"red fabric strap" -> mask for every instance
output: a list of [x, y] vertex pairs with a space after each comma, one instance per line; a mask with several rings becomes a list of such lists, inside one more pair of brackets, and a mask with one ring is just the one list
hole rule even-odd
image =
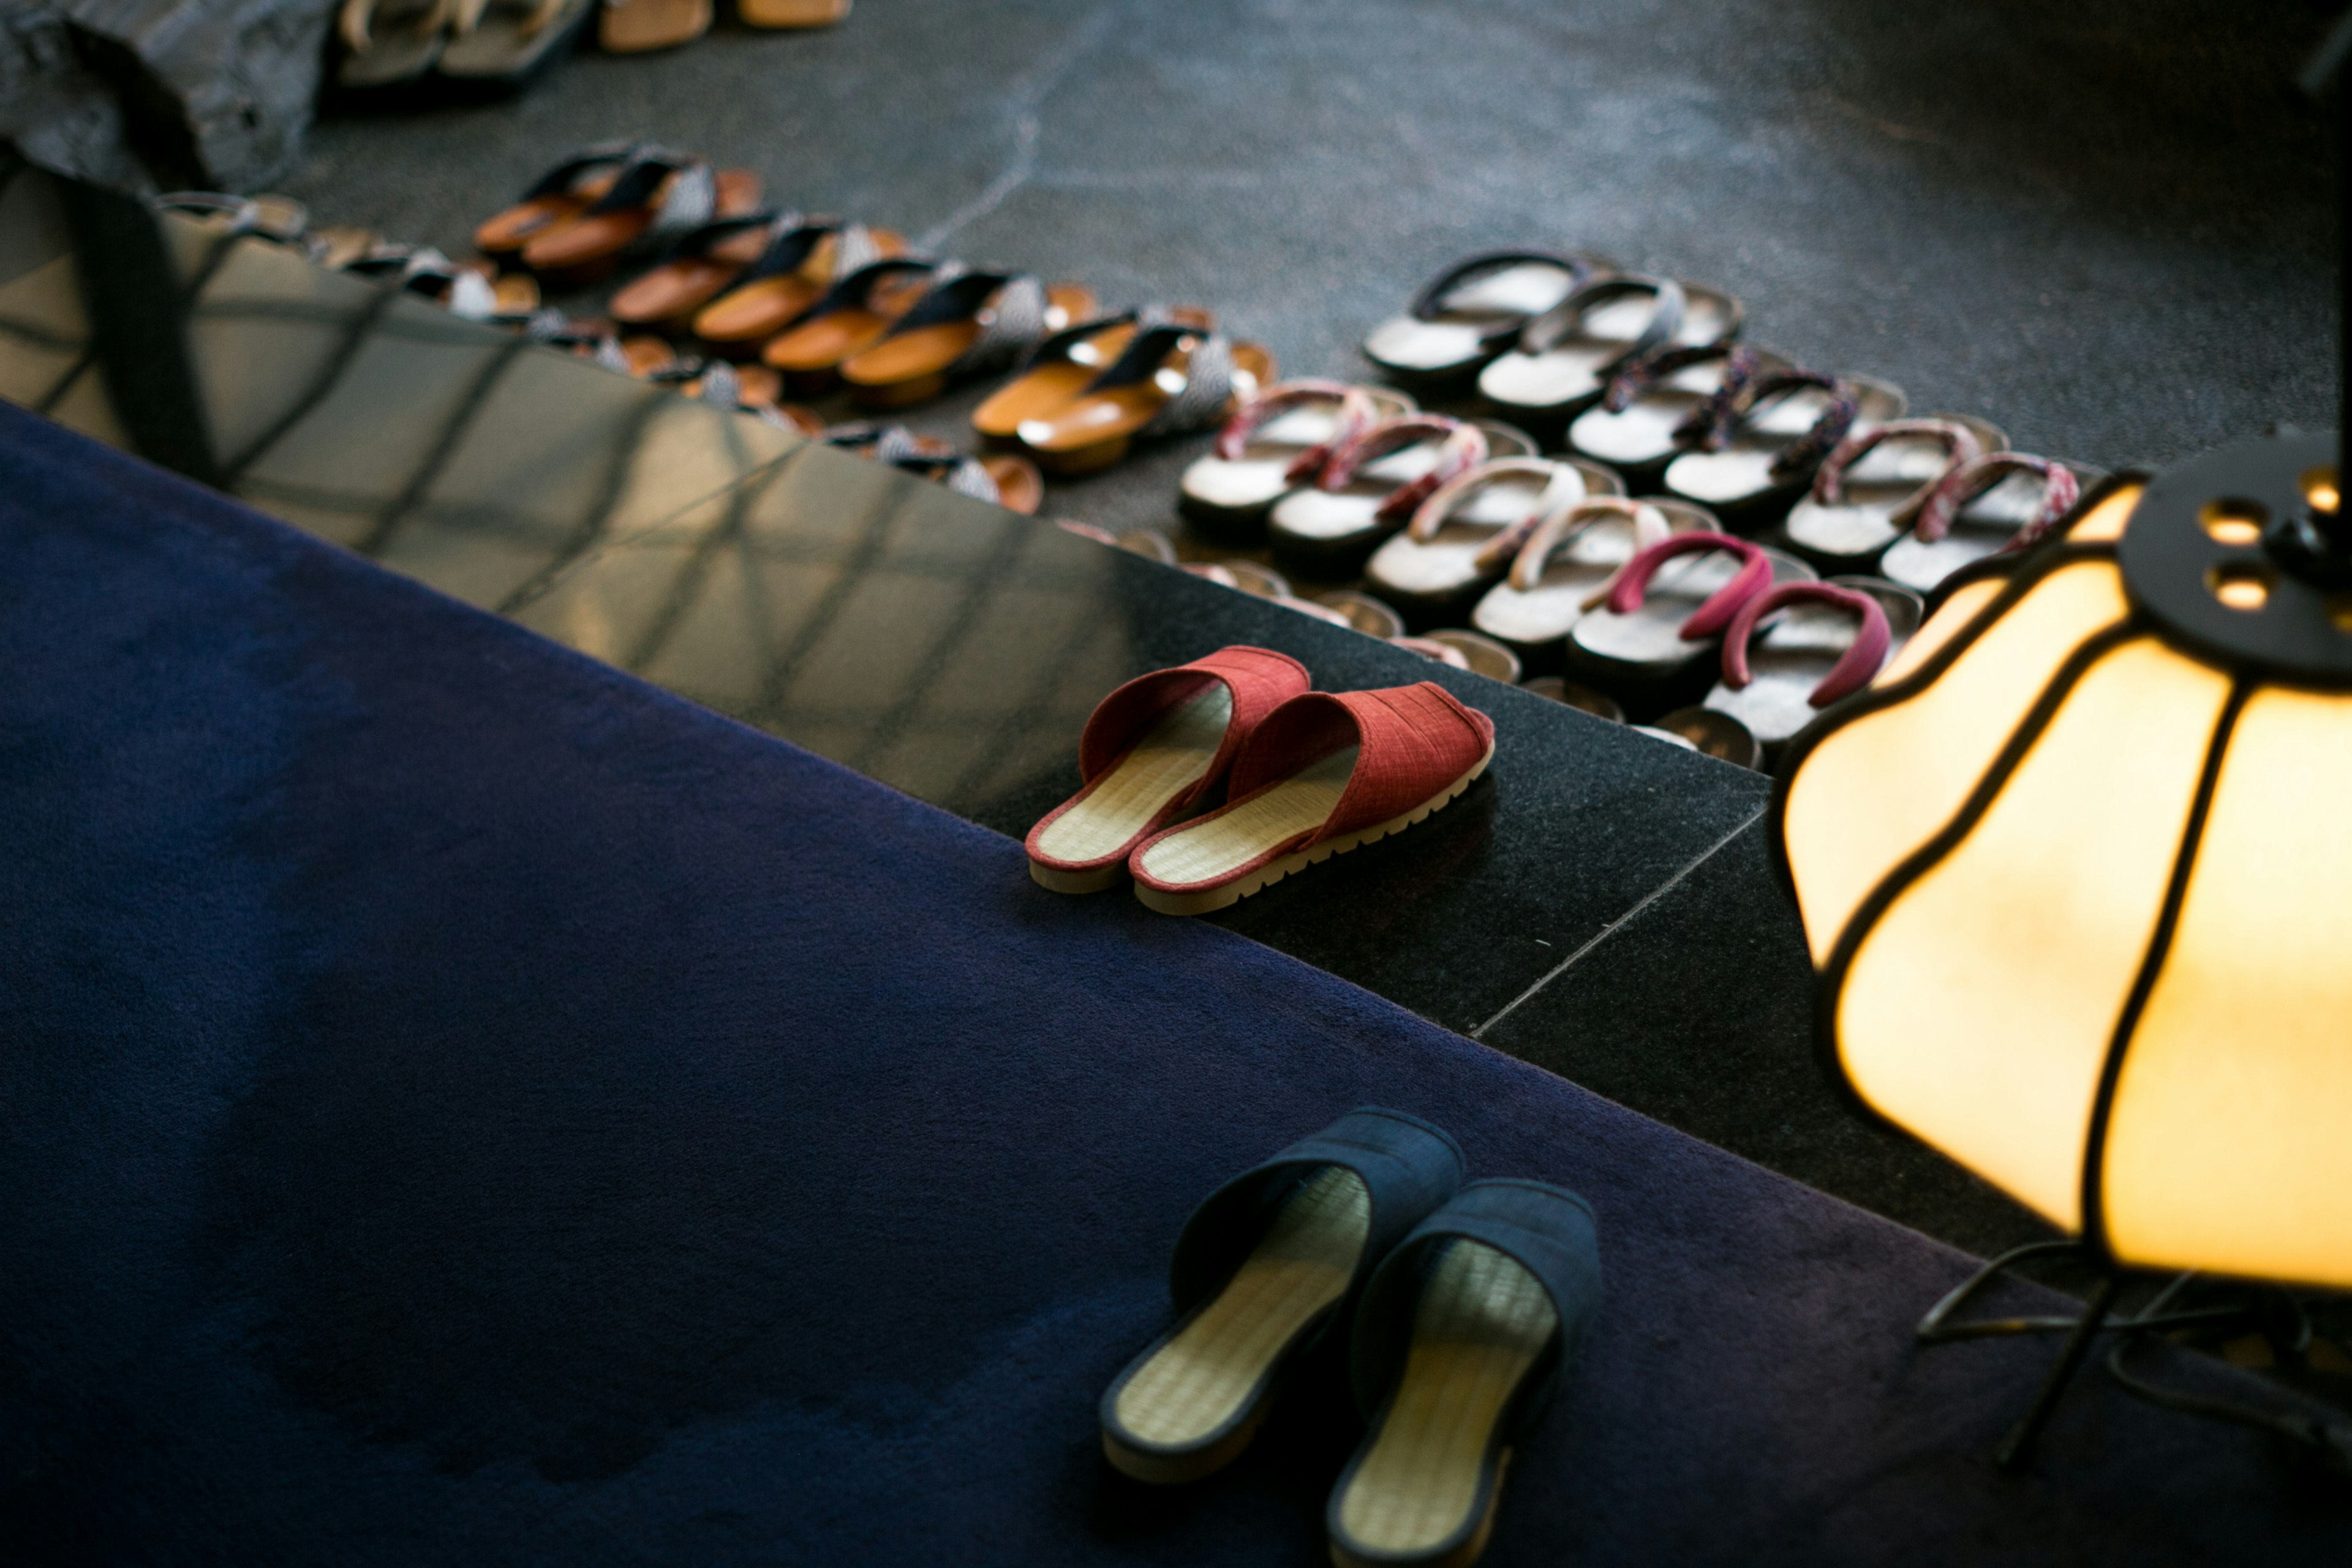
[[1201, 781], [1175, 803], [1186, 804], [1219, 779], [1244, 739], [1283, 701], [1307, 689], [1312, 681], [1302, 665], [1284, 654], [1252, 647], [1234, 645], [1181, 667], [1151, 672], [1123, 684], [1098, 703], [1082, 732], [1079, 761], [1082, 779], [1089, 783], [1115, 764], [1161, 717], [1215, 680], [1223, 679], [1233, 692], [1233, 711], [1217, 757]]
[[1337, 451], [1379, 423], [1380, 413], [1364, 388], [1333, 381], [1306, 379], [1281, 384], [1246, 397], [1216, 437], [1214, 452], [1228, 462], [1240, 458], [1249, 437], [1278, 415], [1312, 403], [1335, 401], [1339, 407], [1331, 437], [1303, 451], [1287, 468], [1285, 477], [1293, 482], [1304, 482], [1318, 474]]
[[1348, 784], [1331, 815], [1317, 829], [1276, 851], [1282, 853], [1391, 820], [1426, 802], [1472, 768], [1493, 743], [1493, 721], [1432, 681], [1400, 688], [1339, 693], [1308, 692], [1284, 704], [1244, 743], [1234, 763], [1229, 795], [1237, 801], [1351, 743], [1360, 748]]
[[1927, 418], [1892, 420], [1847, 436], [1820, 466], [1813, 480], [1812, 498], [1822, 505], [1838, 505], [1843, 502], [1843, 480], [1848, 468], [1887, 439], [1919, 437], [1936, 439], [1945, 447], [1948, 456], [1945, 467], [1891, 510], [1890, 516], [1898, 523], [1907, 521], [1926, 505], [1943, 481], [1981, 455], [1983, 447], [1974, 429], [1953, 421]]
[[1737, 691], [1750, 684], [1752, 677], [1748, 657], [1749, 642], [1763, 616], [1790, 604], [1811, 602], [1826, 604], [1855, 613], [1861, 620], [1854, 640], [1808, 699], [1811, 706], [1822, 709], [1868, 686], [1883, 667], [1892, 641], [1890, 626], [1882, 605], [1869, 594], [1831, 584], [1807, 581], [1781, 584], [1748, 600], [1735, 617], [1725, 637], [1722, 660], [1725, 682]]
[[1338, 449], [1325, 466], [1319, 487], [1333, 493], [1343, 489], [1363, 465], [1378, 457], [1434, 438], [1444, 441], [1438, 459], [1427, 475], [1399, 487], [1382, 501], [1375, 515], [1385, 523], [1407, 518], [1435, 489], [1487, 458], [1488, 444], [1485, 433], [1475, 426], [1443, 416], [1413, 414], [1382, 421]]
[[2035, 474], [2044, 479], [2043, 498], [2034, 515], [2002, 549], [2018, 551], [2034, 542], [2073, 508], [2079, 497], [2079, 480], [2064, 464], [2036, 456], [2006, 451], [1987, 455], [1947, 471], [1921, 508], [1915, 531], [1920, 542], [1933, 543], [1946, 537], [1962, 508], [2011, 473]]
[[1721, 532], [1695, 532], [1675, 535], [1638, 552], [1622, 570], [1606, 602], [1610, 610], [1622, 616], [1638, 610], [1644, 602], [1647, 586], [1657, 567], [1667, 560], [1685, 554], [1721, 550], [1738, 556], [1745, 563], [1731, 583], [1706, 600], [1683, 625], [1679, 634], [1684, 640], [1702, 640], [1724, 631], [1748, 600], [1765, 591], [1772, 584], [1772, 564], [1762, 549], [1751, 542]]

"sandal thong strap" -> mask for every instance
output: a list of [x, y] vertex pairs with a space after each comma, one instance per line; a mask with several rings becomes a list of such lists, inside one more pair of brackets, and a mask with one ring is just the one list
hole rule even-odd
[[1350, 1384], [1360, 1410], [1368, 1421], [1375, 1416], [1402, 1371], [1409, 1352], [1427, 1265], [1436, 1252], [1457, 1240], [1472, 1240], [1501, 1253], [1527, 1270], [1549, 1299], [1559, 1324], [1558, 1338], [1530, 1371], [1508, 1410], [1507, 1436], [1519, 1435], [1538, 1420], [1578, 1361], [1602, 1297], [1602, 1280], [1596, 1226], [1591, 1205], [1580, 1195], [1549, 1184], [1516, 1179], [1490, 1179], [1470, 1184], [1397, 1244], [1375, 1271], [1356, 1310], [1349, 1349]]
[[835, 271], [836, 280], [806, 316], [816, 317], [846, 308], [866, 309], [877, 288], [890, 278], [910, 274], [934, 274], [940, 269], [940, 263], [929, 259], [908, 257], [880, 258], [849, 271]]
[[1441, 484], [1417, 505], [1406, 528], [1407, 537], [1425, 543], [1436, 536], [1452, 512], [1466, 499], [1510, 478], [1533, 478], [1546, 481], [1526, 517], [1498, 531], [1479, 552], [1482, 564], [1491, 556], [1497, 560], [1507, 559], [1547, 514], [1571, 505], [1585, 494], [1583, 475], [1570, 465], [1538, 458], [1516, 457], [1486, 460]]
[[[1350, 1170], [1363, 1182], [1370, 1198], [1370, 1227], [1352, 1284], [1360, 1285], [1381, 1257], [1420, 1220], [1449, 1199], [1460, 1188], [1465, 1162], [1457, 1143], [1444, 1130], [1400, 1111], [1368, 1106], [1356, 1110], [1224, 1184], [1199, 1205], [1186, 1222], [1171, 1261], [1171, 1293], [1180, 1311], [1210, 1296], [1239, 1268], [1259, 1240], [1275, 1205], [1295, 1185], [1325, 1167]], [[1330, 1321], [1346, 1321], [1345, 1303]]]
[[[684, 259], [708, 258], [719, 245], [754, 229], [766, 229], [776, 235], [786, 234], [812, 221], [800, 213], [771, 209], [736, 216], [716, 217], [677, 236], [664, 251], [659, 260], [664, 263]], [[749, 268], [738, 279], [749, 275]]]
[[986, 468], [975, 459], [963, 454], [932, 454], [908, 451], [881, 458], [888, 466], [929, 479], [940, 479], [948, 490], [974, 499], [996, 504], [1001, 499], [997, 485]]
[[948, 367], [951, 373], [979, 372], [1012, 363], [1045, 334], [1047, 299], [1043, 282], [1033, 274], [976, 270], [951, 260], [940, 266], [930, 289], [886, 333], [886, 338], [929, 326], [977, 318], [981, 330], [971, 345]]
[[[1586, 287], [1597, 271], [1590, 259], [1566, 254], [1538, 249], [1507, 249], [1477, 253], [1460, 258], [1423, 286], [1408, 306], [1408, 313], [1416, 320], [1432, 321], [1444, 309], [1446, 299], [1459, 287], [1478, 275], [1520, 265], [1552, 265], [1570, 273], [1570, 294]], [[1524, 321], [1507, 318], [1477, 330], [1482, 342], [1490, 345], [1507, 342], [1521, 331]]]
[[581, 175], [595, 169], [628, 164], [649, 149], [649, 144], [626, 139], [590, 144], [573, 152], [533, 183], [524, 193], [521, 200], [528, 201], [547, 195], [570, 193]]
[[1685, 291], [1675, 280], [1629, 273], [1599, 279], [1578, 289], [1549, 310], [1528, 321], [1520, 335], [1520, 352], [1538, 355], [1553, 348], [1577, 328], [1593, 307], [1614, 300], [1644, 295], [1654, 297], [1654, 307], [1635, 340], [1602, 364], [1603, 373], [1638, 359], [1671, 342], [1679, 328], [1687, 305]]
[[[1674, 432], [1676, 438], [1705, 451], [1721, 451], [1766, 401], [1809, 388], [1830, 392], [1830, 404], [1805, 434], [1780, 449], [1772, 459], [1769, 472], [1775, 480], [1787, 479], [1810, 469], [1843, 440], [1859, 415], [1859, 400], [1850, 382], [1823, 373], [1795, 368], [1757, 377], [1752, 361], [1746, 374], [1727, 374], [1725, 386], [1685, 417]], [[1754, 355], [1754, 349], [1735, 350], [1735, 365], [1738, 355]]]
[[1727, 361], [1724, 381], [1736, 397], [1739, 384], [1754, 375], [1759, 362], [1755, 351], [1725, 342], [1701, 345], [1664, 346], [1636, 359], [1622, 362], [1608, 382], [1600, 405], [1608, 413], [1621, 413], [1666, 378], [1692, 365], [1720, 360]]
[[659, 197], [659, 204], [640, 244], [662, 241], [698, 227], [715, 216], [718, 202], [717, 176], [709, 163], [701, 157], [647, 146], [637, 151], [611, 188], [586, 209], [590, 216], [635, 209]]
[[1811, 707], [1821, 710], [1867, 687], [1883, 668], [1892, 641], [1891, 627], [1883, 606], [1870, 594], [1828, 583], [1802, 581], [1781, 584], [1750, 598], [1740, 609], [1725, 635], [1722, 656], [1723, 681], [1734, 690], [1743, 689], [1752, 682], [1748, 654], [1750, 641], [1764, 616], [1795, 603], [1820, 603], [1850, 611], [1861, 619], [1854, 639], [1807, 700]]
[[1962, 508], [2012, 473], [2039, 475], [2044, 481], [2042, 499], [2032, 518], [2002, 547], [2003, 552], [2021, 550], [2035, 542], [2072, 509], [2079, 498], [2080, 481], [2063, 463], [2032, 455], [2005, 451], [1981, 456], [1948, 470], [1919, 510], [1914, 535], [1923, 542], [1933, 543], [1946, 537]]
[[[346, 0], [338, 15], [337, 28], [342, 41], [352, 54], [363, 54], [373, 43], [373, 19], [382, 0]], [[423, 19], [420, 29], [429, 34], [450, 25], [460, 10], [455, 0], [437, 0]]]
[[[1587, 497], [1539, 518], [1513, 559], [1509, 577], [1512, 587], [1525, 593], [1538, 587], [1552, 555], [1586, 530], [1605, 520], [1621, 519], [1631, 522], [1636, 554], [1669, 538], [1673, 524], [1654, 504], [1622, 496]], [[1589, 609], [1605, 600], [1625, 568], [1622, 565], [1597, 587], [1582, 607]], [[1490, 570], [1483, 554], [1478, 564]]]
[[1866, 454], [1889, 439], [1925, 438], [1938, 441], [1948, 453], [1945, 466], [1890, 510], [1890, 520], [1899, 526], [1909, 523], [1928, 502], [1946, 479], [1983, 454], [1981, 439], [1972, 428], [1954, 421], [1931, 418], [1896, 419], [1848, 434], [1822, 462], [1813, 478], [1812, 497], [1820, 505], [1842, 505], [1844, 499], [1843, 480], [1850, 467]]
[[1136, 323], [1139, 318], [1139, 311], [1129, 309], [1072, 324], [1040, 339], [1026, 351], [1018, 366], [1022, 373], [1045, 364], [1070, 361], [1072, 351], [1079, 344], [1106, 331]]
[[1279, 415], [1311, 404], [1331, 402], [1339, 405], [1331, 437], [1305, 449], [1285, 468], [1286, 480], [1302, 484], [1318, 474], [1337, 450], [1379, 423], [1380, 414], [1369, 393], [1360, 386], [1328, 380], [1302, 379], [1263, 389], [1244, 400], [1215, 437], [1214, 455], [1229, 462], [1241, 458], [1249, 437]]
[[1683, 624], [1678, 632], [1683, 640], [1699, 641], [1724, 632], [1748, 600], [1770, 586], [1774, 569], [1765, 551], [1751, 541], [1716, 531], [1700, 531], [1675, 535], [1637, 552], [1622, 569], [1606, 600], [1609, 610], [1623, 616], [1638, 611], [1645, 600], [1647, 587], [1658, 566], [1676, 556], [1721, 550], [1742, 560], [1742, 567], [1731, 582], [1710, 596]]
[[1345, 488], [1369, 460], [1433, 438], [1443, 441], [1438, 460], [1425, 475], [1398, 487], [1380, 504], [1375, 516], [1385, 523], [1407, 519], [1436, 489], [1487, 459], [1490, 446], [1485, 432], [1474, 425], [1444, 416], [1413, 413], [1381, 422], [1336, 451], [1325, 467], [1318, 485], [1327, 491], [1336, 492]]

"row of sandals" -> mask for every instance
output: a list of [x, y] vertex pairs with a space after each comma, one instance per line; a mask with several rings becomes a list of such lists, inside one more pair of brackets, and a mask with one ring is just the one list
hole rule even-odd
[[[349, 264], [638, 374], [790, 422], [843, 447], [1027, 512], [1043, 498], [1037, 467], [1067, 475], [1114, 464], [1138, 441], [1220, 425], [1213, 448], [1183, 471], [1178, 507], [1204, 535], [1268, 547], [1278, 563], [1326, 582], [1361, 575], [1370, 593], [1294, 599], [1278, 575], [1246, 562], [1190, 568], [1381, 636], [1505, 679], [1528, 674], [1590, 710], [1653, 721], [1681, 740], [1741, 762], [1765, 761], [1814, 710], [1857, 686], [1858, 649], [1893, 658], [1938, 583], [1978, 560], [2032, 542], [2098, 471], [2010, 450], [2000, 431], [1969, 415], [1906, 418], [1903, 393], [1873, 378], [1813, 372], [1743, 341], [1744, 308], [1721, 290], [1613, 269], [1583, 256], [1519, 249], [1464, 258], [1365, 339], [1364, 353], [1397, 387], [1275, 380], [1270, 354], [1227, 340], [1199, 310], [1103, 310], [1082, 287], [913, 257], [890, 230], [759, 208], [757, 177], [638, 142], [573, 153], [477, 231], [488, 267], [408, 247], [362, 247]], [[973, 411], [981, 458], [886, 424], [824, 427], [780, 398], [844, 390], [868, 407], [904, 408], [1006, 367], [1017, 373]], [[580, 285], [626, 269], [605, 323], [578, 323], [539, 307], [539, 284]], [[1474, 397], [1486, 413], [1465, 418], [1423, 410], [1414, 397]]]
[[1023, 453], [1050, 473], [1080, 474], [1116, 464], [1137, 442], [1209, 428], [1276, 374], [1272, 357], [1259, 345], [1232, 342], [1198, 308], [1107, 308], [1085, 286], [911, 254], [903, 235], [852, 221], [760, 206], [757, 177], [644, 142], [614, 142], [571, 154], [475, 231], [475, 244], [504, 277], [569, 288], [625, 275], [607, 304], [619, 359], [632, 368], [669, 362], [682, 344], [696, 362], [738, 365], [735, 384], [753, 407], [842, 392], [869, 409], [901, 409], [935, 399], [959, 384], [1018, 367], [1022, 373], [974, 410], [973, 426], [985, 444]]
[[[1925, 596], [1976, 561], [2032, 544], [2102, 475], [2095, 468], [2010, 450], [2004, 434], [1975, 416], [1906, 416], [1903, 392], [1874, 378], [1814, 371], [1742, 341], [1743, 307], [1719, 289], [1613, 269], [1582, 256], [1519, 249], [1464, 258], [1366, 337], [1362, 352], [1397, 387], [1305, 381], [1276, 384], [1237, 405], [1214, 443], [1180, 479], [1179, 509], [1203, 535], [1265, 548], [1278, 563], [1320, 579], [1355, 576], [1415, 629], [1466, 621], [1473, 631], [1428, 633], [1444, 647], [1486, 643], [1580, 706], [1657, 721], [1685, 741], [1738, 760], [1766, 762], [1819, 709], [1867, 684], [1920, 622]], [[1471, 402], [1479, 414], [1460, 417], [1420, 409], [1412, 394]], [[1753, 742], [1723, 736], [1733, 718]]]
[[[714, 0], [343, 0], [336, 15], [336, 86], [347, 93], [372, 94], [415, 86], [432, 78], [452, 86], [514, 90], [522, 87], [570, 54], [593, 24], [598, 47], [606, 53], [633, 54], [677, 47], [709, 33], [714, 19]], [[737, 19], [749, 28], [795, 29], [828, 26], [847, 17], [852, 0], [733, 0]]]

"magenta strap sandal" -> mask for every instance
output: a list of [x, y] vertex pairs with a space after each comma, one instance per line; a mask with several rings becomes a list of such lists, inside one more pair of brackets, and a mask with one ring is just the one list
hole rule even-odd
[[1652, 575], [1664, 562], [1683, 555], [1722, 550], [1741, 559], [1742, 567], [1731, 582], [1715, 594], [1683, 623], [1679, 635], [1685, 641], [1699, 641], [1723, 633], [1748, 601], [1766, 591], [1774, 577], [1771, 562], [1762, 548], [1748, 540], [1719, 532], [1695, 532], [1673, 536], [1638, 552], [1625, 565], [1607, 598], [1608, 608], [1618, 615], [1630, 615], [1642, 607]]
[[1809, 696], [1810, 706], [1822, 710], [1864, 689], [1879, 675], [1892, 643], [1892, 631], [1885, 612], [1874, 597], [1859, 591], [1827, 583], [1790, 581], [1752, 596], [1739, 608], [1726, 635], [1722, 655], [1724, 681], [1734, 692], [1747, 688], [1753, 679], [1748, 659], [1749, 643], [1764, 616], [1792, 604], [1811, 602], [1833, 605], [1857, 614], [1861, 622], [1853, 641]]

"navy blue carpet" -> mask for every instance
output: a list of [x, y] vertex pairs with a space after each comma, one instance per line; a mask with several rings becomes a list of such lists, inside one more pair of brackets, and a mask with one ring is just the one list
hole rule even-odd
[[1912, 1350], [1909, 1323], [1969, 1267], [1959, 1255], [1651, 1122], [1226, 931], [1034, 888], [1016, 846], [432, 593], [0, 405], [0, 1558], [16, 1563], [1313, 1563], [1326, 1490], [1354, 1436], [1335, 1393], [1310, 1384], [1233, 1470], [1195, 1489], [1157, 1492], [1115, 1478], [1095, 1447], [1098, 1391], [1164, 1319], [1166, 1255], [1191, 1205], [1232, 1173], [1359, 1103], [1396, 1105], [1451, 1129], [1477, 1174], [1538, 1176], [1586, 1193], [1599, 1213], [1610, 1295], [1588, 1362], [1514, 1468], [1491, 1563], [2346, 1561], [2346, 1515], [2295, 1486], [2252, 1436], [2129, 1403], [2086, 1376], [2027, 1476], [1997, 1476], [1985, 1454], [2033, 1389], [2047, 1343]]

